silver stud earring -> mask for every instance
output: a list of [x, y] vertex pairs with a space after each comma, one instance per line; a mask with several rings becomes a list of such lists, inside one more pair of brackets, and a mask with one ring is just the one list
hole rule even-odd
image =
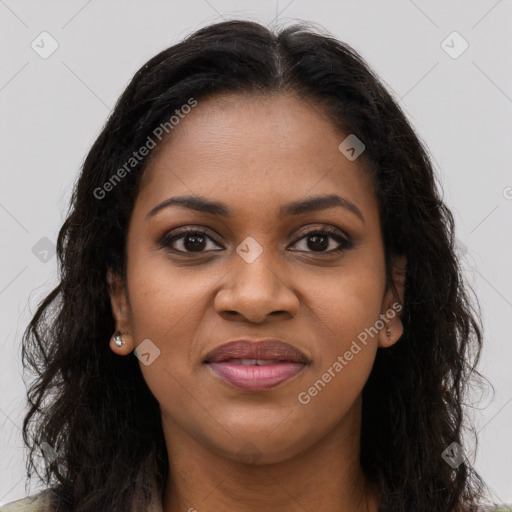
[[121, 346], [126, 343], [121, 339], [121, 334], [119, 331], [115, 334], [114, 339], [115, 344], [117, 347], [121, 347]]
[[389, 327], [388, 326], [386, 333], [387, 337], [389, 338], [391, 334], [391, 331]]

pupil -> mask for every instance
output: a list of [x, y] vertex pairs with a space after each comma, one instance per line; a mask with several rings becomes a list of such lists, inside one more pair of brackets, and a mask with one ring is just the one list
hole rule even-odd
[[[328, 246], [328, 241], [326, 236], [324, 235], [311, 235], [308, 239], [308, 248], [313, 249], [326, 249]], [[312, 240], [314, 241], [310, 244], [311, 239]]]
[[[196, 235], [189, 235], [185, 238], [184, 243], [184, 245], [187, 250], [192, 250], [196, 249], [196, 251], [199, 247], [199, 250], [204, 249], [204, 237]], [[194, 242], [190, 243], [187, 243], [192, 240]]]

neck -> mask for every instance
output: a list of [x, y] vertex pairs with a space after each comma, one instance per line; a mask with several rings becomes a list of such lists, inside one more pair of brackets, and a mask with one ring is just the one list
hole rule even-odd
[[359, 400], [348, 415], [318, 442], [288, 459], [268, 464], [247, 464], [217, 453], [192, 438], [169, 417], [162, 415], [163, 424], [169, 460], [169, 475], [163, 490], [163, 512], [193, 511], [202, 512], [216, 512], [220, 510], [236, 510], [240, 512], [278, 511], [299, 512], [306, 510], [321, 510], [327, 512], [378, 512], [378, 492], [366, 481], [360, 466], [359, 457], [361, 404]]

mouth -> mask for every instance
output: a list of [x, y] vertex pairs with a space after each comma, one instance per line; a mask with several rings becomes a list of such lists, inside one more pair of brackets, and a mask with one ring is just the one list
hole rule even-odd
[[302, 371], [304, 367], [311, 362], [303, 353], [291, 345], [279, 340], [266, 340], [257, 342], [250, 340], [236, 340], [218, 347], [209, 353], [203, 363], [209, 367], [215, 375], [233, 387], [247, 391], [256, 392], [268, 390], [292, 378]]

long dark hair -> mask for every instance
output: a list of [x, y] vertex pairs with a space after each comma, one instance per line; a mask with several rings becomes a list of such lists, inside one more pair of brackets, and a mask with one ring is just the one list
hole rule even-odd
[[[296, 95], [321, 109], [344, 134], [355, 134], [367, 146], [360, 160], [371, 174], [379, 206], [388, 277], [394, 254], [408, 257], [403, 315], [404, 334], [392, 348], [378, 350], [374, 367], [363, 391], [361, 462], [365, 475], [383, 491], [382, 510], [402, 512], [475, 511], [484, 485], [467, 460], [453, 468], [441, 455], [453, 442], [462, 445], [467, 422], [463, 404], [479, 358], [482, 341], [480, 314], [471, 302], [457, 256], [453, 216], [440, 197], [439, 185], [427, 150], [390, 93], [359, 54], [347, 44], [302, 22], [274, 33], [253, 21], [227, 21], [203, 28], [150, 59], [132, 78], [87, 156], [72, 195], [68, 215], [58, 235], [59, 284], [40, 304], [23, 337], [23, 365], [37, 374], [27, 393], [30, 407], [23, 424], [24, 439], [31, 452], [27, 467], [55, 489], [55, 504], [74, 511], [127, 510], [135, 490], [133, 482], [141, 465], [153, 459], [155, 475], [163, 483], [169, 470], [158, 405], [145, 383], [136, 356], [119, 357], [112, 353], [108, 343], [115, 329], [106, 278], [108, 268], [125, 278], [127, 225], [149, 156], [127, 169], [133, 151], [147, 144], [148, 138], [183, 105], [225, 92], [260, 94], [285, 92]], [[58, 458], [43, 471], [38, 469], [39, 446], [44, 442], [54, 448]], [[121, 180], [112, 181], [113, 176], [124, 166]]]

